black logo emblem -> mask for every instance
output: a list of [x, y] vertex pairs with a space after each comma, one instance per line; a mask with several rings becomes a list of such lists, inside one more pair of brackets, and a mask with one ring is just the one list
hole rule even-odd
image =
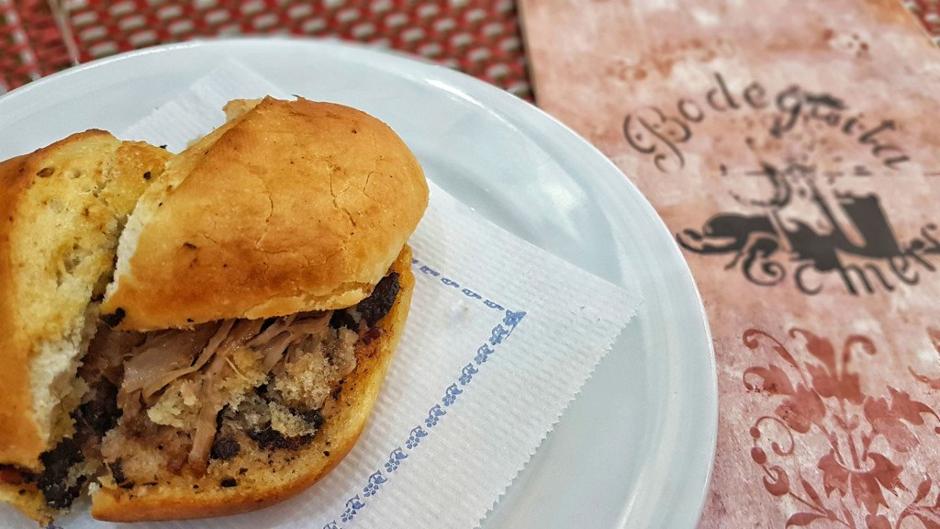
[[[678, 243], [687, 250], [704, 255], [730, 255], [726, 269], [740, 268], [745, 278], [755, 284], [769, 286], [780, 284], [790, 275], [800, 292], [811, 295], [823, 292], [823, 275], [836, 274], [847, 291], [852, 295], [871, 294], [881, 290], [892, 292], [898, 284], [917, 285], [923, 272], [935, 272], [937, 267], [929, 258], [940, 254], [940, 234], [932, 223], [921, 228], [919, 235], [904, 243], [899, 241], [877, 195], [835, 191], [827, 196], [820, 189], [814, 167], [792, 162], [781, 167], [765, 162], [760, 169], [751, 173], [768, 179], [773, 190], [768, 200], [748, 200], [735, 196], [736, 200], [752, 209], [763, 209], [760, 214], [721, 213], [709, 218], [699, 230], [687, 229], [677, 234]], [[816, 214], [813, 222], [784, 218], [783, 211], [796, 198], [809, 201]]]

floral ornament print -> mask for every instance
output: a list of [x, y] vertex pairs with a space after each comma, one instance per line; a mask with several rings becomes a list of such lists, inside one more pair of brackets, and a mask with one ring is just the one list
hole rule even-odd
[[[768, 364], [751, 366], [744, 371], [742, 378], [745, 389], [772, 398], [777, 408], [753, 421], [749, 432], [752, 439], [751, 458], [762, 470], [764, 487], [770, 495], [788, 499], [800, 508], [785, 521], [785, 528], [806, 526], [881, 529], [927, 528], [940, 529], [940, 477], [906, 471], [913, 451], [925, 442], [940, 443], [940, 419], [937, 408], [913, 397], [907, 392], [887, 385], [879, 397], [865, 393], [855, 364], [879, 353], [871, 339], [860, 335], [849, 336], [838, 350], [829, 339], [795, 327], [789, 333], [790, 347], [764, 331], [749, 328], [743, 335], [743, 344], [756, 353], [763, 353], [771, 360]], [[940, 378], [911, 371], [912, 377], [935, 404]], [[815, 446], [808, 436], [822, 436], [825, 451], [817, 454], [795, 453]], [[927, 332], [940, 355], [940, 331], [931, 328]], [[815, 469], [799, 470], [798, 463], [816, 460]]]
[[[936, 390], [940, 390], [940, 375], [934, 378], [924, 375], [919, 374], [912, 369], [911, 372], [915, 379], [926, 385], [931, 389]], [[940, 357], [940, 329], [931, 328], [928, 331], [932, 344]]]

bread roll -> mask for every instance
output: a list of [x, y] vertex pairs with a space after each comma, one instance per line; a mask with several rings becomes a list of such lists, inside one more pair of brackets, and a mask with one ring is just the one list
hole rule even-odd
[[103, 310], [115, 316], [121, 329], [145, 330], [190, 327], [198, 323], [231, 318], [256, 318], [348, 307], [365, 298], [389, 268], [420, 219], [427, 204], [428, 189], [421, 167], [403, 141], [385, 124], [363, 112], [345, 106], [304, 100], [284, 101], [267, 98], [254, 106], [245, 102], [230, 104], [230, 115], [237, 116], [169, 162], [163, 183], [144, 194], [121, 239], [116, 279], [105, 300]]
[[[76, 380], [76, 368], [95, 326], [97, 307], [93, 300], [101, 298], [112, 273], [118, 236], [127, 217], [150, 180], [157, 179], [169, 154], [164, 150], [141, 143], [121, 142], [105, 131], [91, 130], [68, 137], [37, 151], [0, 163], [0, 375], [0, 473], [4, 465], [41, 473], [44, 469], [39, 455], [53, 447], [74, 428], [68, 414], [77, 405], [84, 389]], [[0, 497], [14, 502], [36, 517], [49, 517], [35, 484], [18, 484], [0, 481]]]
[[229, 121], [176, 156], [142, 143], [124, 143], [102, 131], [89, 131], [0, 165], [0, 302], [0, 380], [8, 390], [0, 396], [0, 496], [44, 524], [62, 511], [91, 482], [92, 515], [102, 520], [129, 521], [207, 517], [251, 510], [275, 503], [311, 485], [339, 463], [355, 443], [374, 404], [407, 315], [414, 283], [407, 240], [427, 207], [428, 189], [419, 163], [398, 136], [382, 122], [358, 110], [335, 104], [267, 99], [228, 104]]

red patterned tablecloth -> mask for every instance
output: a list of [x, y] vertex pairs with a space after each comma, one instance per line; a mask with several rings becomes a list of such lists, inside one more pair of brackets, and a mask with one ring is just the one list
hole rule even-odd
[[[253, 34], [281, 34], [339, 38], [383, 46], [427, 57], [485, 80], [527, 99], [531, 95], [515, 0], [320, 0], [309, 2], [294, 0], [44, 0], [0, 0], [0, 93], [78, 63], [124, 51], [192, 38]], [[903, 3], [916, 14], [931, 34], [940, 39], [940, 2], [936, 0], [907, 0]]]
[[0, 0], [0, 91], [11, 89], [48, 74], [82, 62], [129, 50], [200, 37], [219, 37], [250, 34], [333, 37], [396, 49], [428, 58], [478, 77], [523, 97], [530, 97], [530, 92], [514, 0], [320, 0], [309, 2], [294, 0], [60, 0]]

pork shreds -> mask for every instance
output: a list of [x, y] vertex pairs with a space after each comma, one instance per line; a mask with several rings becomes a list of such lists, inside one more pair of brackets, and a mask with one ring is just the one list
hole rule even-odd
[[[398, 274], [390, 274], [377, 285], [373, 294], [356, 307], [344, 311], [301, 313], [264, 320], [228, 320], [201, 325], [191, 330], [151, 332], [128, 355], [117, 398], [123, 415], [117, 429], [106, 437], [103, 450], [106, 460], [122, 459], [124, 472], [140, 481], [160, 466], [177, 469], [187, 466], [198, 472], [204, 471], [213, 455], [224, 456], [232, 453], [237, 432], [242, 432], [262, 447], [299, 447], [310, 441], [325, 417], [343, 379], [356, 368], [356, 344], [378, 331], [372, 327], [389, 311], [399, 291]], [[155, 436], [167, 441], [166, 456], [136, 464], [133, 454]], [[185, 462], [179, 456], [182, 446], [188, 450]], [[222, 436], [226, 439], [218, 446], [215, 441]], [[138, 470], [146, 476], [142, 479], [136, 475]]]
[[66, 508], [89, 479], [97, 473], [125, 488], [158, 481], [167, 471], [178, 473], [187, 468], [200, 474], [214, 460], [227, 460], [239, 454], [249, 442], [263, 449], [295, 450], [309, 444], [333, 409], [344, 378], [357, 368], [356, 347], [381, 335], [375, 324], [388, 314], [400, 290], [398, 273], [391, 273], [378, 283], [370, 296], [347, 310], [301, 313], [262, 320], [224, 320], [198, 325], [191, 329], [143, 333], [115, 331], [102, 322], [80, 369], [81, 382], [89, 388], [73, 416], [76, 434], [42, 456], [46, 471], [37, 475], [11, 468], [6, 474], [37, 485], [44, 493], [49, 506]]

